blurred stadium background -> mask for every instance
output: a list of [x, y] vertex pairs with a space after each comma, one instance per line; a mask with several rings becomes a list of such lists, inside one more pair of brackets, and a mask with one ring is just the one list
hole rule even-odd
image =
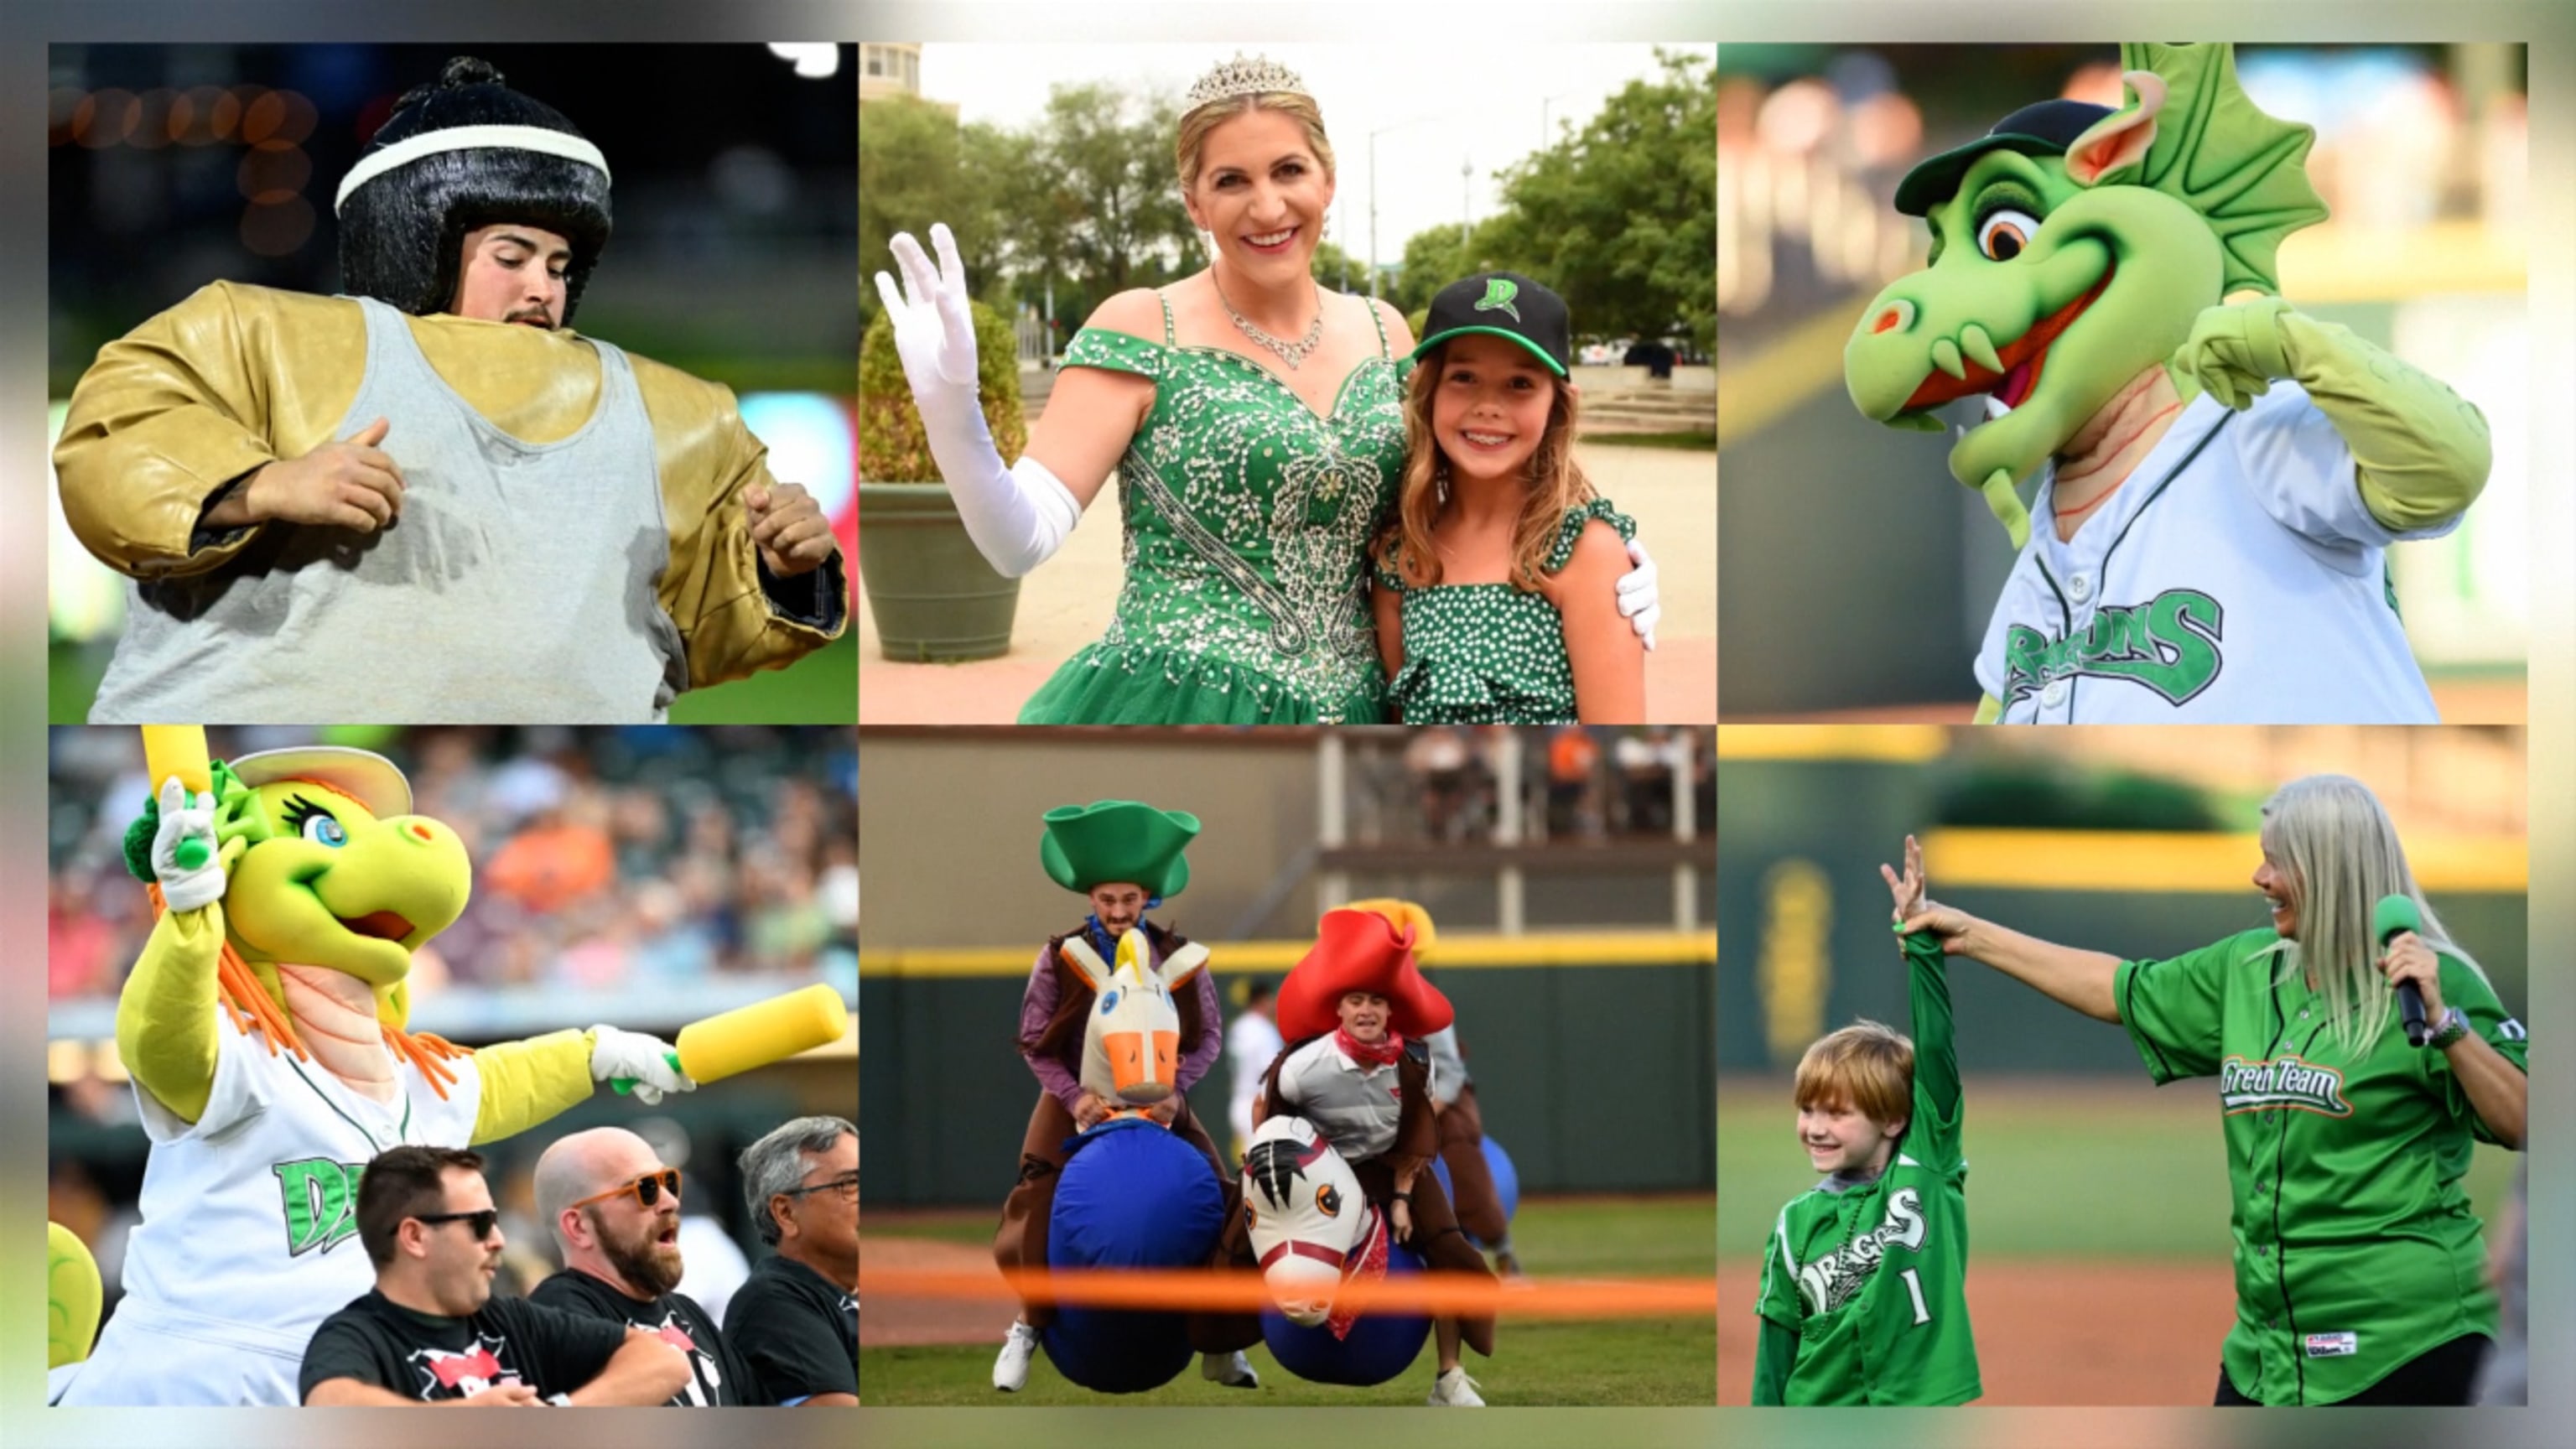
[[[854, 740], [848, 728], [210, 728], [214, 758], [319, 741], [377, 750], [406, 770], [420, 812], [456, 828], [478, 872], [466, 914], [415, 955], [413, 1026], [469, 1046], [603, 1023], [670, 1038], [688, 1022], [822, 980], [854, 1001], [858, 900]], [[149, 901], [121, 862], [121, 838], [147, 795], [139, 730], [81, 726], [53, 730], [49, 750], [47, 963], [48, 1213], [92, 1245], [113, 1307], [148, 1146], [115, 1042], [116, 995], [153, 921]], [[684, 1290], [715, 1312], [760, 1252], [732, 1167], [738, 1151], [797, 1115], [854, 1113], [856, 1034], [838, 1043], [649, 1108], [606, 1095], [483, 1151], [510, 1245], [504, 1271], [522, 1293], [556, 1269], [550, 1234], [534, 1218], [531, 1176], [536, 1158], [556, 1138], [594, 1125], [639, 1131], [684, 1175]]]
[[[744, 421], [768, 446], [773, 473], [810, 489], [832, 517], [855, 574], [856, 47], [845, 45], [523, 45], [462, 43], [433, 45], [53, 45], [48, 59], [48, 439], [58, 434], [69, 392], [102, 346], [215, 279], [328, 294], [337, 291], [337, 236], [330, 203], [340, 180], [403, 91], [433, 79], [449, 55], [475, 54], [496, 64], [511, 85], [563, 112], [606, 153], [615, 177], [615, 234], [584, 296], [578, 330], [734, 389]], [[91, 557], [67, 531], [49, 472], [49, 718], [61, 724], [81, 721], [123, 624], [124, 580]], [[792, 669], [681, 696], [674, 722], [854, 719], [856, 632]]]
[[[2517, 728], [2120, 728], [2035, 732], [1895, 726], [1724, 726], [1718, 745], [1724, 848], [1716, 911], [1727, 948], [1718, 977], [1720, 1404], [1745, 1404], [1750, 1394], [1760, 1254], [1778, 1209], [1816, 1179], [1793, 1140], [1792, 1070], [1810, 1041], [1860, 1016], [1904, 1026], [1909, 1011], [1878, 864], [1898, 861], [1908, 831], [1921, 839], [1934, 898], [2049, 940], [2143, 959], [2179, 954], [2267, 920], [2253, 884], [2260, 805], [2282, 782], [2316, 772], [2348, 773], [2368, 784], [2393, 814], [2423, 889], [2517, 1015], [2530, 1012], [2524, 732]], [[1967, 1280], [1988, 1404], [2206, 1404], [2232, 1307], [2228, 1186], [2220, 1116], [2202, 1085], [2152, 1088], [2123, 1029], [2088, 1020], [1983, 966], [1954, 961], [1950, 974], [1965, 1095], [1972, 1255]], [[2488, 1220], [2512, 1173], [2512, 1154], [2481, 1145], [2468, 1181], [2473, 1204]]]
[[[861, 956], [862, 1132], [869, 1145], [863, 1266], [991, 1268], [989, 1246], [1037, 1088], [1014, 1043], [1019, 1002], [1039, 945], [1080, 922], [1088, 906], [1047, 879], [1036, 858], [1043, 811], [1061, 804], [1129, 797], [1201, 817], [1186, 893], [1149, 916], [1209, 945], [1229, 1021], [1254, 976], [1275, 984], [1311, 943], [1320, 911], [1353, 899], [1395, 894], [1427, 905], [1441, 932], [1432, 977], [1453, 1002], [1487, 1130], [1515, 1159], [1524, 1196], [1514, 1238], [1530, 1275], [1706, 1276], [1712, 1271], [1713, 1093], [1711, 1042], [1713, 730], [1394, 728], [1329, 730], [863, 730], [861, 837], [877, 856]], [[1712, 1326], [1689, 1319], [1507, 1324], [1483, 1390], [1494, 1403], [1712, 1403]], [[994, 1401], [987, 1375], [1010, 1310], [985, 1300], [942, 1302], [871, 1294], [862, 1323], [862, 1370], [870, 1404]], [[1266, 1403], [1387, 1401], [1388, 1391], [1332, 1390], [1276, 1374], [1258, 1349]], [[1223, 1059], [1191, 1093], [1192, 1110], [1224, 1141], [1230, 1079]], [[1247, 1398], [1186, 1375], [1148, 1400], [1218, 1404]], [[1017, 1402], [1100, 1402], [1041, 1367]], [[1431, 1378], [1427, 1353], [1409, 1377]]]
[[[1914, 162], [1982, 133], [2012, 108], [2056, 96], [2120, 105], [2116, 46], [1728, 45], [1719, 71], [1719, 343], [1721, 507], [1722, 716], [1966, 720], [1979, 694], [1968, 667], [2012, 555], [1978, 496], [1948, 477], [1946, 437], [1898, 432], [1862, 420], [1842, 387], [1841, 352], [1860, 305], [1887, 282], [1924, 264], [1928, 230], [1892, 207], [1895, 185]], [[2529, 591], [2526, 47], [2514, 43], [2391, 46], [2238, 45], [2242, 85], [2269, 112], [2316, 127], [2308, 169], [2333, 218], [2289, 238], [2280, 253], [2283, 294], [2307, 313], [2343, 324], [2448, 382], [2487, 414], [2496, 444], [2489, 488], [2452, 536], [2394, 550], [2394, 573], [2410, 637], [2447, 722], [2518, 723], [2524, 720]]]

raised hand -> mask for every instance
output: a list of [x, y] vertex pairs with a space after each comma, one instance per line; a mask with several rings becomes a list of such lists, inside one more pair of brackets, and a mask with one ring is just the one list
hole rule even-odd
[[162, 890], [164, 906], [173, 913], [199, 910], [223, 898], [227, 881], [226, 863], [216, 848], [216, 797], [211, 793], [198, 793], [193, 800], [176, 775], [163, 782], [158, 794], [158, 816], [151, 858], [155, 877]]
[[896, 347], [917, 402], [960, 388], [971, 398], [977, 385], [977, 355], [967, 281], [950, 229], [943, 223], [933, 223], [930, 237], [939, 257], [936, 270], [910, 233], [895, 234], [890, 245], [905, 283], [901, 294], [886, 272], [875, 273], [875, 283], [892, 326]]
[[1900, 934], [1909, 935], [1928, 930], [1942, 939], [1946, 950], [1956, 951], [1959, 939], [1972, 920], [1965, 913], [1932, 901], [1928, 896], [1920, 844], [1910, 833], [1905, 840], [1903, 874], [1884, 864], [1879, 868], [1891, 892], [1894, 922]]
[[2271, 381], [2291, 375], [2278, 325], [2279, 316], [2290, 309], [2287, 302], [2272, 296], [2241, 303], [2212, 305], [2198, 314], [2186, 343], [2174, 354], [2174, 365], [2221, 404], [2242, 412], [2267, 391]]
[[750, 534], [762, 560], [772, 575], [783, 579], [808, 573], [821, 566], [838, 552], [829, 521], [814, 498], [800, 484], [780, 483], [773, 487], [753, 486], [744, 492], [744, 502], [751, 526]]

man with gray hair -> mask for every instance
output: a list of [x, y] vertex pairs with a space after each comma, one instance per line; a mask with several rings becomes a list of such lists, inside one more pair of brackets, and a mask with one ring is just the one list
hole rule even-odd
[[641, 1136], [622, 1128], [602, 1127], [568, 1135], [546, 1148], [533, 1173], [536, 1207], [562, 1253], [566, 1270], [548, 1278], [529, 1295], [531, 1301], [587, 1317], [644, 1329], [687, 1355], [692, 1379], [667, 1402], [670, 1406], [719, 1407], [766, 1404], [759, 1385], [700, 1304], [675, 1290], [685, 1271], [679, 1244], [681, 1178]]
[[778, 1406], [857, 1406], [858, 1152], [856, 1127], [844, 1117], [810, 1116], [786, 1122], [743, 1151], [738, 1164], [748, 1206], [759, 1236], [777, 1252], [757, 1263], [727, 1306], [724, 1333]]

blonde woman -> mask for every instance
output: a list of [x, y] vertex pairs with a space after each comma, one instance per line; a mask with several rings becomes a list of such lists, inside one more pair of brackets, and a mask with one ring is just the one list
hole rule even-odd
[[[2092, 1017], [2125, 1026], [2155, 1082], [2216, 1078], [2232, 1187], [2238, 1313], [2224, 1344], [2216, 1404], [2464, 1405], [2497, 1327], [2497, 1296], [2484, 1277], [2479, 1225], [2461, 1189], [2474, 1138], [2519, 1150], [2525, 1138], [2527, 1034], [2422, 896], [2389, 816], [2365, 785], [2343, 776], [2313, 776], [2287, 784], [2265, 805], [2255, 886], [2268, 902], [2271, 923], [2166, 961], [2134, 961], [2038, 940], [1927, 899], [1919, 847], [1909, 838], [1903, 875], [1888, 871], [1904, 933], [1934, 933], [1947, 953], [1983, 962]], [[2396, 1000], [2399, 984], [2419, 989], [2431, 1031], [2424, 1047], [2409, 1045]], [[2412, 905], [2418, 926], [2373, 940], [2374, 911], [2389, 896]]]
[[[905, 293], [883, 272], [876, 279], [935, 458], [978, 550], [1005, 575], [1023, 575], [1057, 551], [1114, 469], [1120, 481], [1127, 575], [1108, 634], [1066, 663], [1022, 708], [1020, 723], [1365, 723], [1386, 719], [1386, 688], [1365, 586], [1368, 543], [1393, 505], [1406, 451], [1398, 365], [1414, 345], [1404, 319], [1384, 302], [1323, 291], [1310, 270], [1335, 193], [1335, 159], [1316, 104], [1297, 75], [1269, 60], [1238, 58], [1205, 74], [1187, 95], [1176, 142], [1177, 177], [1188, 213], [1211, 249], [1211, 266], [1164, 288], [1121, 292], [1101, 305], [1074, 339], [1023, 457], [1006, 467], [980, 418], [967, 280], [945, 226], [931, 228], [937, 268], [908, 234], [893, 239]], [[1632, 546], [1637, 568], [1616, 582], [1618, 609], [1648, 639], [1657, 611], [1652, 565]]]

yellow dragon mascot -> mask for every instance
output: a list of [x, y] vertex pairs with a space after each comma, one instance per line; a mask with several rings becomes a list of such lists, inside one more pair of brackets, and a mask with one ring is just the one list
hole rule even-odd
[[695, 1087], [662, 1040], [601, 1025], [470, 1050], [407, 1028], [412, 953], [458, 919], [469, 897], [473, 869], [455, 829], [413, 811], [409, 782], [390, 760], [362, 750], [317, 745], [208, 762], [197, 729], [193, 763], [171, 769], [146, 729], [157, 792], [125, 835], [126, 860], [162, 912], [119, 996], [117, 1038], [152, 1145], [124, 1267], [125, 1298], [92, 1348], [100, 1295], [96, 1268], [75, 1235], [49, 1224], [49, 1402], [70, 1405], [295, 1404], [299, 1361], [314, 1326], [373, 1285], [372, 1269], [357, 1242], [356, 1187], [367, 1160], [397, 1144], [465, 1146], [509, 1138], [589, 1098], [598, 1082], [630, 1083], [645, 1102]]

